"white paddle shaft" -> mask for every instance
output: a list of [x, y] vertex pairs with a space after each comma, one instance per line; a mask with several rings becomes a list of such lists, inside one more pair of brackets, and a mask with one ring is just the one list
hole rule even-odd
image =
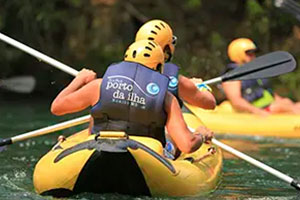
[[206, 84], [206, 85], [219, 83], [222, 82], [222, 77], [215, 77], [217, 78], [210, 79], [203, 82], [202, 84]]
[[34, 49], [19, 42], [1, 33], [0, 34], [0, 40], [1, 40], [23, 51], [35, 57], [39, 60], [43, 61], [65, 72], [71, 75], [76, 76], [78, 73], [78, 71], [56, 60], [50, 57], [35, 50]]
[[230, 153], [246, 161], [255, 166], [260, 168], [265, 171], [273, 175], [290, 184], [292, 183], [294, 179], [271, 167], [249, 156], [227, 145], [213, 138], [212, 141], [212, 143], [220, 147]]
[[15, 136], [11, 138], [12, 143], [18, 142], [21, 141], [35, 137], [47, 134], [48, 133], [57, 131], [65, 129], [71, 127], [75, 126], [88, 122], [91, 116], [89, 115], [85, 115], [87, 116], [84, 116], [71, 120], [60, 123], [50, 126], [32, 131]]
[[[290, 184], [294, 187], [298, 189], [299, 189], [300, 186], [298, 182], [297, 182], [291, 177], [269, 166], [247, 155], [225, 144], [221, 142], [214, 138], [212, 138], [212, 143], [216, 145], [239, 158], [244, 160], [253, 165], [273, 175], [286, 182]], [[189, 126], [190, 131], [194, 132], [196, 130], [190, 127]]]

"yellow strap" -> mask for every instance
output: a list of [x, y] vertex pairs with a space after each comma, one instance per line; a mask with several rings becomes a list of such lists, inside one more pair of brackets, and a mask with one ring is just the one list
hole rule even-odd
[[100, 135], [99, 137], [103, 138], [104, 137], [111, 137], [109, 138], [113, 137], [122, 138], [127, 138], [127, 134], [125, 132], [119, 131], [102, 131], [101, 130]]

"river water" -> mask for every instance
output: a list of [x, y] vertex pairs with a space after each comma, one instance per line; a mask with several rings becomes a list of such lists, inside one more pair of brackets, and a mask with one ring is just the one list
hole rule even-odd
[[[84, 127], [78, 127], [40, 137], [11, 145], [6, 148], [6, 150], [0, 153], [0, 200], [11, 200], [18, 199], [27, 200], [52, 199], [54, 198], [40, 196], [36, 194], [33, 187], [32, 176], [34, 167], [38, 160], [55, 144], [57, 136], [61, 134], [67, 135], [83, 128]], [[299, 193], [286, 183], [271, 175], [247, 163], [228, 154], [224, 153], [224, 163], [222, 180], [217, 190], [206, 196], [202, 197], [195, 197], [183, 198], [188, 200], [203, 199], [279, 199], [300, 199]], [[218, 136], [217, 138], [231, 146], [295, 178], [300, 177], [299, 162], [300, 164], [300, 140], [253, 137]], [[47, 126], [69, 119], [86, 114], [82, 113], [76, 115], [61, 117], [52, 116], [49, 110], [50, 102], [43, 100], [10, 100], [0, 100], [0, 138], [9, 137]], [[109, 200], [111, 199], [120, 200], [136, 199], [134, 200], [171, 199], [179, 199], [177, 198], [161, 198], [139, 197], [132, 197], [114, 194], [101, 195], [87, 194], [83, 194], [67, 199], [78, 199], [82, 200], [93, 199]]]

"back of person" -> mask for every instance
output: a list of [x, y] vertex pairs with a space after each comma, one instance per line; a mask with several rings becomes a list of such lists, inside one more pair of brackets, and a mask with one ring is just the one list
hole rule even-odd
[[111, 65], [107, 70], [102, 80], [100, 98], [97, 104], [92, 107], [91, 114], [94, 119], [94, 125], [92, 128], [92, 133], [97, 133], [104, 130], [123, 131], [130, 135], [149, 136], [160, 140], [163, 144], [165, 143], [164, 134], [164, 126], [166, 123], [166, 114], [164, 110], [164, 101], [168, 86], [169, 81], [167, 77], [138, 63], [124, 61], [117, 64]]
[[203, 91], [199, 91], [195, 85], [195, 84], [203, 81], [195, 78], [191, 79], [179, 74], [179, 67], [175, 64], [171, 62], [175, 50], [175, 46], [177, 42], [177, 37], [173, 35], [173, 31], [169, 25], [165, 22], [161, 20], [155, 19], [156, 20], [151, 20], [142, 25], [138, 31], [137, 30], [135, 41], [144, 40], [150, 40], [155, 42], [160, 45], [164, 52], [165, 64], [164, 71], [161, 72], [170, 78], [170, 83], [168, 88], [171, 93], [176, 97], [181, 107], [184, 101], [190, 104], [206, 109], [214, 109], [216, 105], [216, 101], [214, 97], [210, 92], [202, 90]]
[[129, 134], [147, 136], [157, 138], [163, 145], [165, 141], [164, 126], [166, 128], [171, 137], [182, 152], [189, 153], [197, 150], [202, 144], [213, 137], [213, 133], [201, 125], [198, 129], [193, 133], [188, 129], [183, 117], [177, 100], [171, 93], [167, 91], [168, 85], [168, 78], [162, 74], [164, 63], [164, 54], [160, 46], [153, 42], [148, 40], [143, 40], [132, 43], [127, 50], [124, 57], [124, 62], [110, 66], [105, 74], [104, 79], [96, 79], [96, 75], [93, 71], [84, 69], [80, 71], [73, 81], [56, 97], [51, 106], [51, 112], [56, 115], [62, 115], [77, 112], [85, 109], [90, 106], [93, 106], [92, 111], [93, 120], [92, 121], [91, 133], [95, 134], [102, 130], [118, 130], [125, 131]]

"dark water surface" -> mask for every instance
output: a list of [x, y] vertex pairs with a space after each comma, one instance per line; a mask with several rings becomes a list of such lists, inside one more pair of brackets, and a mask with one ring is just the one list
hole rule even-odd
[[[4, 152], [0, 153], [0, 200], [7, 200], [20, 199], [25, 200], [54, 199], [50, 197], [43, 197], [36, 194], [33, 187], [32, 177], [34, 167], [38, 160], [54, 145], [59, 134], [70, 135], [81, 128], [73, 128], [58, 133], [54, 133], [11, 145]], [[224, 153], [225, 158], [224, 163], [223, 176], [218, 189], [209, 195], [204, 197], [197, 197], [183, 198], [188, 200], [201, 199], [279, 199], [300, 199], [298, 192], [286, 183], [243, 161]], [[299, 154], [300, 150], [300, 139], [295, 140], [252, 137], [244, 137], [222, 136], [222, 141], [259, 160], [293, 177], [300, 177], [300, 158]], [[54, 124], [61, 121], [74, 118], [74, 116], [58, 117], [52, 116], [49, 111], [50, 102], [46, 101], [9, 101], [0, 101], [0, 138], [9, 137]], [[103, 195], [83, 194], [67, 199], [76, 199], [85, 200], [90, 199], [111, 200], [122, 200], [133, 199], [137, 200], [168, 199], [184, 199], [182, 198], [166, 198], [132, 197], [113, 194]], [[75, 116], [80, 116], [85, 113], [82, 113]]]

